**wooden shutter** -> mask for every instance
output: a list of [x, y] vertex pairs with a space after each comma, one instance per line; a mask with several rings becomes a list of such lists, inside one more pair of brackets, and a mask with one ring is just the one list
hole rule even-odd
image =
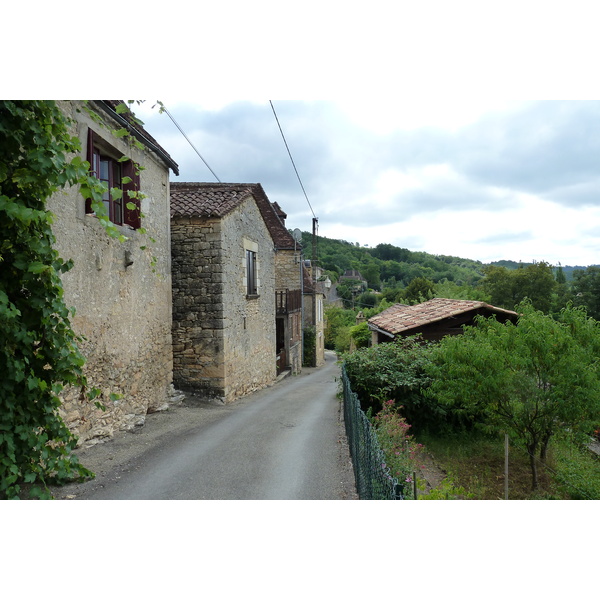
[[[138, 192], [140, 189], [140, 178], [135, 165], [131, 160], [124, 162], [121, 170], [123, 178], [130, 178], [131, 181], [123, 184], [123, 217], [124, 224], [128, 225], [136, 230], [141, 227], [141, 201], [137, 198], [129, 197], [129, 192]], [[130, 203], [134, 203], [135, 208], [131, 209], [126, 206]]]
[[[90, 174], [98, 175], [97, 170], [97, 161], [96, 156], [99, 154], [94, 150], [95, 142], [95, 132], [90, 128], [88, 128], [87, 147], [87, 154], [86, 159], [90, 165]], [[92, 213], [91, 198], [85, 199], [85, 213]]]

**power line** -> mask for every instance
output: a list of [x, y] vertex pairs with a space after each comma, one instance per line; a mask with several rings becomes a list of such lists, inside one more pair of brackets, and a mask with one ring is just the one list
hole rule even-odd
[[316, 216], [313, 210], [300, 177], [289, 148], [282, 129], [274, 107], [272, 101], [269, 100], [272, 110], [276, 120], [283, 140], [285, 145], [292, 164], [297, 176], [299, 182], [305, 196], [307, 202], [312, 213], [314, 218], [316, 219]]
[[220, 184], [221, 181], [214, 172], [211, 168], [206, 161], [195, 147], [183, 130], [173, 117], [166, 107], [165, 107], [163, 103], [162, 108], [166, 113], [185, 138], [213, 175]]

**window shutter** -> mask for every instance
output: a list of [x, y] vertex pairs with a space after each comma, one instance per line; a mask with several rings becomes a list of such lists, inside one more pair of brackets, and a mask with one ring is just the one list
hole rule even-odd
[[[128, 225], [134, 229], [141, 228], [141, 201], [137, 198], [129, 197], [129, 192], [138, 192], [140, 189], [140, 178], [136, 168], [133, 162], [130, 160], [123, 164], [122, 171], [123, 178], [128, 177], [131, 181], [123, 184], [123, 202], [124, 224]], [[127, 207], [128, 202], [135, 204], [135, 208], [132, 210]]]
[[[94, 131], [90, 128], [88, 128], [87, 147], [87, 154], [86, 159], [90, 165], [90, 174], [96, 174], [95, 171], [96, 167], [95, 164], [94, 151], [95, 135]], [[91, 198], [87, 198], [85, 201], [85, 213], [92, 213]]]

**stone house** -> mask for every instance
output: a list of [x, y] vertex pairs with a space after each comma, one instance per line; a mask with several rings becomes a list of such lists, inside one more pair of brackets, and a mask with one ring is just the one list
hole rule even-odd
[[[105, 203], [111, 220], [127, 239], [123, 242], [109, 237], [76, 187], [55, 194], [48, 202], [48, 209], [56, 215], [53, 227], [58, 252], [65, 260], [73, 259], [74, 267], [62, 277], [66, 304], [77, 311], [71, 320], [75, 332], [84, 337], [78, 346], [87, 360], [85, 370], [90, 385], [100, 389], [103, 393], [98, 399], [107, 409], [101, 412], [92, 402], [80, 400], [78, 390], [65, 390], [61, 412], [66, 424], [79, 438], [80, 444], [91, 438], [110, 436], [118, 429], [129, 429], [144, 422], [146, 413], [164, 408], [170, 395], [172, 379], [170, 226], [169, 221], [169, 169], [178, 174], [178, 166], [144, 128], [132, 121], [128, 114], [116, 114], [117, 101], [94, 101], [88, 103], [67, 101], [58, 104], [72, 122], [72, 131], [82, 142], [81, 158], [90, 162], [92, 170], [112, 188], [141, 191], [143, 198], [132, 200], [135, 207], [127, 206], [129, 199], [120, 199], [117, 194], [106, 193]], [[132, 136], [118, 137], [114, 132], [124, 127]], [[131, 138], [142, 145], [129, 143]]]
[[289, 232], [285, 226], [287, 215], [276, 202], [271, 204], [271, 210], [268, 210], [267, 202], [263, 202], [261, 212], [273, 239], [275, 251], [276, 316], [276, 340], [277, 368], [278, 374], [288, 369], [293, 374], [300, 373], [303, 362], [303, 338], [302, 334], [303, 322], [302, 316], [303, 308], [302, 281], [302, 248], [300, 244]]
[[238, 184], [173, 182], [171, 186], [171, 232], [172, 242], [174, 383], [180, 389], [198, 394], [206, 399], [228, 402], [273, 383], [276, 379], [278, 342], [286, 349], [286, 360], [299, 368], [296, 356], [299, 351], [300, 317], [295, 293], [277, 295], [275, 291], [292, 292], [301, 285], [293, 286], [295, 267], [299, 278], [299, 266], [293, 267], [294, 254], [293, 239], [285, 229], [277, 208], [270, 203], [260, 184]]
[[319, 367], [325, 363], [325, 357], [324, 334], [325, 329], [324, 308], [324, 302], [326, 298], [326, 285], [322, 275], [322, 269], [316, 265], [312, 265], [311, 261], [304, 261], [303, 276], [303, 289], [304, 305], [303, 326], [306, 332], [310, 331], [314, 336], [314, 355], [311, 366]]

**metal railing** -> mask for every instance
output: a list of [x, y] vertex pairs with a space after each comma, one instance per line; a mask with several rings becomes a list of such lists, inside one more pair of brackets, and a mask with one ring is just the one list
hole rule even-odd
[[397, 500], [404, 499], [404, 485], [391, 475], [385, 461], [385, 457], [378, 440], [374, 429], [360, 405], [358, 397], [352, 390], [344, 365], [342, 365], [341, 372], [343, 392], [344, 420], [354, 471], [358, 495], [361, 500]]

